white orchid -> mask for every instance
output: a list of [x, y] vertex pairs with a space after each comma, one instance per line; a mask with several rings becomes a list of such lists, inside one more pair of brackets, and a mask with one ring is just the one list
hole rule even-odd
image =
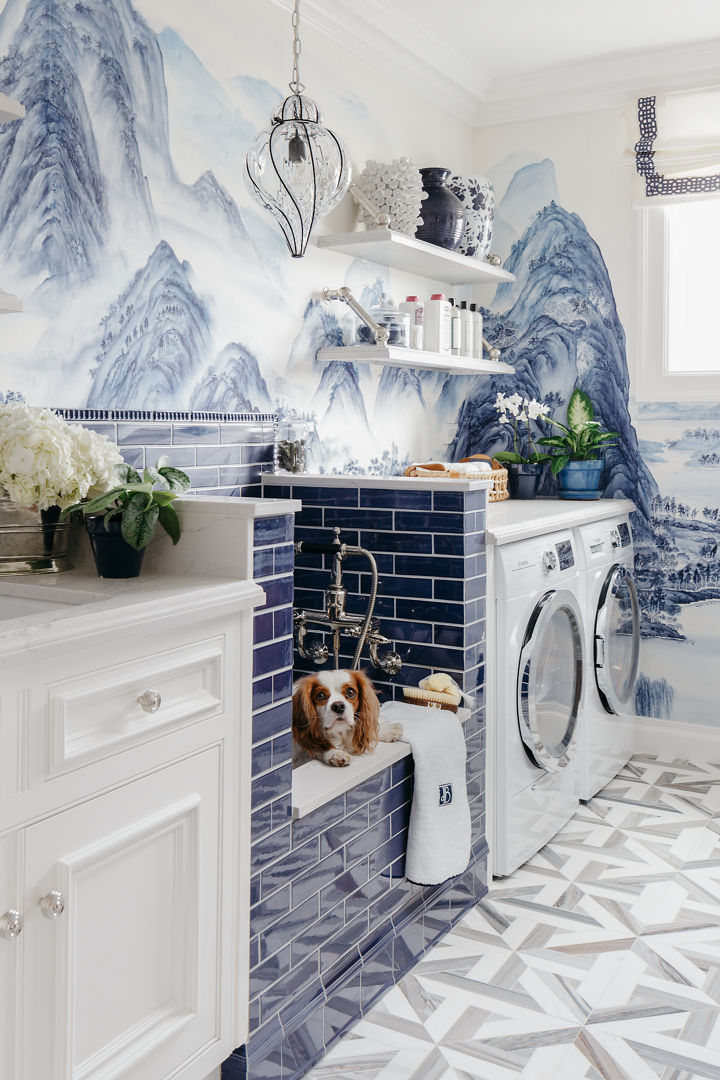
[[[510, 396], [498, 391], [494, 405], [499, 414], [498, 423], [505, 425], [512, 423], [513, 429], [513, 451], [503, 451], [495, 455], [498, 459], [518, 463], [533, 463], [549, 459], [547, 454], [538, 454], [533, 443], [531, 421], [545, 420], [549, 413], [549, 406], [542, 402], [524, 397], [516, 392]], [[523, 455], [519, 449], [518, 422], [527, 424], [527, 441], [529, 448], [529, 455]]]

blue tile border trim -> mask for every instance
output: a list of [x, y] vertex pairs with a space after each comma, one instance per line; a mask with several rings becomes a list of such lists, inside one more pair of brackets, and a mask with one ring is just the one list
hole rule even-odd
[[71, 422], [126, 421], [142, 422], [155, 421], [202, 422], [267, 422], [272, 423], [277, 421], [278, 417], [276, 413], [235, 413], [182, 411], [106, 409], [83, 409], [57, 408], [53, 410], [66, 420]]

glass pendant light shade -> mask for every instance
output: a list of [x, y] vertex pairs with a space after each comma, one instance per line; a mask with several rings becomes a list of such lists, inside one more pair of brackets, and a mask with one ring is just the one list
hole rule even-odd
[[315, 102], [299, 92], [286, 97], [273, 116], [271, 126], [257, 134], [246, 156], [246, 177], [250, 191], [258, 203], [271, 213], [281, 227], [291, 253], [295, 258], [304, 255], [311, 232], [316, 220], [329, 212], [339, 203], [350, 183], [351, 169], [348, 153], [342, 141], [331, 131], [322, 125], [322, 117]]

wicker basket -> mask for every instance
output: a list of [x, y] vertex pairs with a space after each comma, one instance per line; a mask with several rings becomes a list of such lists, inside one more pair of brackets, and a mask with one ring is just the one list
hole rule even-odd
[[488, 495], [488, 501], [492, 503], [507, 500], [509, 497], [508, 484], [508, 470], [497, 460], [486, 455], [481, 454], [477, 454], [466, 458], [460, 459], [462, 463], [478, 460], [490, 461], [491, 465], [494, 484]]

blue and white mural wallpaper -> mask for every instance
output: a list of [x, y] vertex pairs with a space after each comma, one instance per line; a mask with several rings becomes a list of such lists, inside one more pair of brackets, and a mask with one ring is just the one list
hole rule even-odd
[[[311, 298], [325, 282], [289, 259], [279, 230], [253, 206], [242, 181], [245, 149], [284, 93], [238, 70], [230, 78], [216, 76], [172, 25], [149, 25], [153, 0], [7, 0], [0, 14], [0, 90], [24, 102], [27, 118], [0, 127], [0, 285], [24, 297], [25, 315], [4, 321], [1, 388], [18, 390], [35, 403], [71, 407], [238, 411], [278, 409], [316, 417], [324, 469], [399, 473], [410, 458], [489, 452], [507, 444], [492, 403], [499, 389], [548, 400], [560, 412], [577, 382], [593, 397], [601, 420], [623, 438], [607, 455], [606, 494], [630, 496], [639, 507], [636, 535], [646, 638], [638, 703], [642, 712], [686, 721], [716, 723], [717, 706], [708, 675], [718, 639], [720, 571], [717, 537], [720, 512], [720, 403], [699, 408], [644, 406], [632, 410], [624, 334], [603, 256], [578, 215], [561, 207], [553, 162], [518, 153], [491, 170], [497, 209], [494, 246], [518, 280], [501, 286], [485, 311], [486, 335], [517, 368], [514, 377], [472, 379], [389, 367], [380, 374], [361, 364], [318, 364], [315, 351], [352, 330], [349, 311]], [[335, 94], [337, 130], [371, 133], [379, 150], [397, 153], [396, 129], [379, 138], [377, 122], [360, 101]], [[360, 263], [337, 262], [354, 293], [367, 305], [387, 286], [387, 271]], [[167, 4], [162, 18], [172, 23], [173, 5]]]

